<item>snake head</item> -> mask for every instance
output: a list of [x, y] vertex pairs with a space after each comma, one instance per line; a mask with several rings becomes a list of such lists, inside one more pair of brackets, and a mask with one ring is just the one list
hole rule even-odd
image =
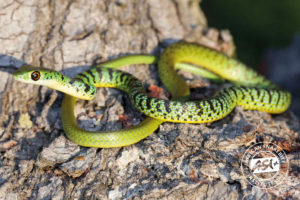
[[45, 86], [62, 91], [61, 90], [61, 81], [64, 80], [68, 81], [69, 79], [68, 77], [64, 76], [58, 72], [53, 70], [43, 68], [39, 67], [36, 67], [28, 65], [23, 65], [17, 70], [13, 73], [13, 77], [17, 80], [21, 82], [26, 83], [44, 86]]
[[13, 73], [13, 77], [17, 80], [26, 83], [28, 83], [40, 85], [49, 85], [49, 77], [51, 77], [51, 74], [59, 73], [51, 70], [45, 69], [39, 67], [35, 67], [27, 65], [23, 65], [23, 66]]
[[92, 85], [89, 85], [79, 79], [70, 79], [69, 77], [65, 76], [60, 73], [56, 71], [38, 67], [35, 67], [27, 65], [23, 65], [23, 66], [13, 73], [13, 77], [17, 80], [21, 82], [50, 87], [51, 88], [65, 93], [78, 98], [88, 100], [93, 99], [96, 93], [96, 87]]

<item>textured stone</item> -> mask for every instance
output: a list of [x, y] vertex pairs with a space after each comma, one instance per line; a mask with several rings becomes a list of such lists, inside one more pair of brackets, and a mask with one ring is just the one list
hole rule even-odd
[[[208, 124], [183, 124], [165, 123], [154, 133], [139, 143], [127, 147], [106, 149], [84, 148], [73, 143], [64, 135], [60, 115], [60, 108], [63, 95], [59, 92], [47, 88], [16, 82], [10, 74], [24, 63], [57, 70], [71, 77], [87, 69], [90, 65], [126, 54], [142, 53], [159, 55], [165, 46], [175, 41], [183, 39], [188, 41], [201, 43], [221, 51], [231, 56], [235, 49], [230, 32], [207, 27], [206, 20], [198, 5], [199, 1], [187, 0], [145, 0], [65, 1], [54, 0], [8, 1], [0, 0], [0, 120], [0, 199], [252, 199], [295, 198], [299, 197], [299, 138], [300, 124], [298, 119], [289, 111], [280, 115], [271, 115], [257, 111], [246, 111], [239, 107], [222, 120]], [[267, 191], [254, 188], [246, 181], [241, 172], [240, 163], [244, 152], [251, 144], [260, 141], [269, 141], [276, 142], [285, 148], [290, 164], [289, 175], [281, 186]], [[92, 101], [79, 101], [75, 110], [80, 126], [90, 130], [113, 130], [125, 128], [118, 116], [127, 115], [136, 125], [144, 117], [134, 109], [125, 94], [115, 89], [99, 89], [96, 99]], [[153, 84], [163, 88], [155, 66], [142, 66], [125, 66], [122, 69], [132, 73], [144, 82], [146, 87]], [[180, 73], [194, 86], [208, 86], [209, 82], [187, 73]], [[210, 96], [220, 86], [210, 85], [209, 89], [203, 89], [203, 94], [193, 94], [199, 97]], [[19, 122], [25, 120], [26, 127]]]

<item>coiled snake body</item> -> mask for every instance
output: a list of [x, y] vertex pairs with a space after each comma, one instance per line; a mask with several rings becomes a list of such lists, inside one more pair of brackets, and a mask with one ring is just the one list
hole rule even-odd
[[[103, 147], [113, 147], [124, 146], [135, 143], [151, 134], [163, 122], [199, 123], [215, 121], [224, 117], [232, 111], [236, 105], [241, 105], [246, 109], [259, 110], [271, 113], [280, 113], [285, 111], [289, 107], [291, 100], [291, 94], [277, 86], [240, 62], [211, 49], [195, 44], [183, 42], [179, 42], [167, 47], [159, 59], [158, 64], [158, 68], [161, 80], [173, 97], [185, 96], [189, 95], [189, 89], [183, 80], [177, 73], [174, 68], [181, 68], [180, 63], [190, 63], [199, 65], [220, 77], [228, 80], [237, 85], [220, 90], [214, 97], [199, 101], [188, 101], [164, 100], [155, 98], [148, 96], [141, 82], [133, 76], [127, 73], [114, 69], [121, 66], [131, 64], [150, 64], [155, 63], [155, 56], [138, 55], [125, 56], [96, 66], [80, 74], [73, 79], [71, 79], [55, 71], [28, 66], [23, 66], [13, 74], [17, 80], [24, 82], [47, 86], [66, 93], [62, 105], [62, 120], [64, 129], [68, 137], [77, 144], [84, 146]], [[97, 132], [85, 131], [78, 127], [73, 113], [76, 98], [87, 99], [93, 99], [96, 93], [96, 87], [115, 87], [128, 93], [130, 99], [133, 105], [141, 112], [148, 116], [145, 120], [135, 127], [118, 131], [102, 132]]]

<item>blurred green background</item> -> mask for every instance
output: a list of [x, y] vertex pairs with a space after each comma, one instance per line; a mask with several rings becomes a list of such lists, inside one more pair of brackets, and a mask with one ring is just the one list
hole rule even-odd
[[291, 92], [293, 97], [290, 110], [300, 118], [300, 65], [300, 0], [202, 0], [200, 5], [206, 16], [209, 27], [215, 27], [219, 29], [228, 29], [233, 36], [236, 47], [237, 58], [251, 67], [264, 74], [269, 79]]
[[211, 27], [215, 27], [219, 29], [228, 29], [233, 36], [237, 49], [237, 55], [240, 60], [253, 67], [257, 67], [266, 49], [272, 47], [286, 47], [291, 41], [295, 34], [300, 32], [300, 1], [296, 0], [202, 0], [200, 6], [204, 11], [208, 21], [208, 25]]

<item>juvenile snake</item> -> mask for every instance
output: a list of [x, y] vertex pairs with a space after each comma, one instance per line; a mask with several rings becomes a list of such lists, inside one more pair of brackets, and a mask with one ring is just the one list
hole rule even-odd
[[[238, 61], [209, 48], [197, 44], [182, 42], [178, 42], [167, 47], [158, 60], [158, 69], [161, 80], [167, 89], [173, 97], [189, 96], [189, 89], [185, 82], [177, 73], [175, 68], [182, 68], [181, 63], [190, 63], [199, 65], [209, 71], [224, 79], [228, 80], [236, 85], [220, 90], [216, 95], [211, 98], [199, 101], [187, 101], [165, 100], [155, 98], [148, 96], [141, 82], [136, 78], [128, 73], [117, 70], [118, 67], [131, 64], [150, 64], [155, 63], [155, 56], [139, 55], [126, 56], [95, 66], [72, 79], [55, 71], [26, 65], [22, 67], [14, 73], [15, 79], [23, 82], [46, 86], [66, 93], [62, 105], [62, 120], [64, 129], [68, 137], [77, 144], [84, 146], [102, 147], [103, 148], [124, 146], [135, 143], [151, 134], [163, 122], [198, 123], [211, 122], [223, 118], [231, 112], [237, 105], [241, 105], [245, 109], [258, 110], [270, 113], [280, 113], [285, 111], [289, 107], [291, 100], [291, 94], [287, 91], [281, 89], [273, 83]], [[74, 115], [74, 106], [77, 98], [89, 100], [94, 98], [96, 94], [96, 87], [114, 87], [124, 91], [127, 93], [133, 105], [141, 112], [148, 116], [145, 120], [135, 127], [118, 131], [102, 132], [96, 132], [86, 131], [78, 127]]]

